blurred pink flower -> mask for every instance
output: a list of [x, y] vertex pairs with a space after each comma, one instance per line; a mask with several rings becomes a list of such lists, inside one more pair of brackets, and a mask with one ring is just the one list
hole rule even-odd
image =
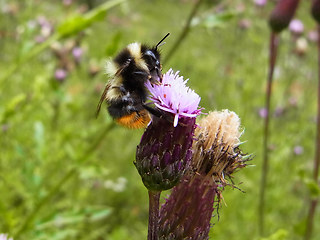
[[308, 32], [308, 40], [312, 42], [317, 42], [318, 38], [318, 32], [315, 30], [311, 30], [313, 31]]
[[257, 6], [262, 7], [266, 5], [267, 1], [268, 0], [254, 0], [254, 4]]
[[304, 30], [304, 26], [302, 22], [298, 19], [294, 19], [290, 22], [289, 27], [289, 29], [292, 33], [296, 35], [300, 35], [302, 34]]
[[268, 112], [266, 108], [260, 108], [258, 112], [259, 116], [262, 118], [266, 118], [268, 114]]
[[13, 240], [13, 238], [8, 238], [8, 235], [6, 234], [0, 234], [0, 240]]
[[78, 62], [80, 61], [83, 54], [83, 51], [81, 47], [74, 47], [72, 50], [72, 54], [75, 60]]
[[54, 74], [55, 79], [59, 81], [63, 81], [67, 76], [67, 71], [63, 69], [59, 68], [58, 70], [57, 68]]
[[303, 147], [298, 145], [299, 146], [295, 146], [294, 149], [294, 153], [295, 155], [299, 155], [303, 154], [304, 150], [304, 148]]
[[63, 5], [68, 6], [72, 4], [73, 0], [64, 0], [62, 1]]

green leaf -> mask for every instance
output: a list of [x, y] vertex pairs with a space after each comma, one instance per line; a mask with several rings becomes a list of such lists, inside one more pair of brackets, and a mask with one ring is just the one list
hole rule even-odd
[[27, 98], [26, 94], [21, 93], [12, 98], [12, 99], [7, 105], [5, 108], [4, 112], [0, 115], [0, 123], [4, 123], [5, 122], [12, 116], [16, 113], [16, 110], [19, 106], [20, 105], [25, 102]]
[[288, 239], [288, 231], [284, 229], [280, 229], [278, 230], [274, 233], [268, 237], [266, 238], [262, 238], [259, 240], [284, 240]]
[[320, 188], [316, 181], [310, 179], [306, 179], [305, 182], [306, 185], [309, 191], [312, 198], [316, 198], [320, 196]]
[[73, 211], [57, 215], [52, 219], [46, 222], [40, 224], [36, 226], [36, 230], [42, 230], [50, 228], [64, 227], [68, 225], [71, 225], [86, 221], [87, 222], [96, 222], [102, 220], [106, 218], [111, 214], [112, 210], [109, 208], [100, 209], [94, 208], [87, 208], [80, 211], [73, 212]]
[[236, 17], [236, 13], [232, 12], [224, 12], [226, 13], [212, 14], [208, 15], [204, 17], [196, 18], [194, 18], [192, 22], [192, 26], [196, 26], [198, 25], [202, 26], [206, 28], [211, 28], [224, 27], [225, 23], [226, 23], [231, 20], [235, 15]]
[[114, 6], [123, 2], [125, 1], [123, 0], [115, 0], [113, 1], [109, 1], [103, 4], [102, 4], [89, 12], [83, 15], [75, 15], [69, 18], [58, 26], [58, 33], [61, 37], [65, 37], [76, 34], [77, 33], [87, 28], [93, 24], [91, 23], [93, 23], [100, 20], [104, 18], [108, 10]]

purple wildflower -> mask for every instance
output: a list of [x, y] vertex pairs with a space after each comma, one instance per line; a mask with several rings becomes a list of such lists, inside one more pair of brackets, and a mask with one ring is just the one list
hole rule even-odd
[[303, 147], [298, 145], [299, 146], [295, 146], [294, 149], [294, 153], [295, 155], [299, 155], [303, 154], [304, 150], [304, 148]]
[[41, 28], [41, 35], [46, 38], [50, 36], [51, 35], [53, 31], [53, 27], [51, 23], [47, 20], [47, 18], [43, 16], [39, 16], [37, 19], [37, 21]]
[[80, 61], [83, 54], [83, 51], [81, 47], [74, 47], [72, 50], [72, 54], [75, 60], [75, 61], [79, 62]]
[[63, 0], [62, 3], [63, 1], [63, 5], [68, 6], [72, 4], [73, 0]]
[[192, 154], [192, 148], [196, 117], [202, 112], [199, 108], [200, 97], [192, 90], [186, 86], [186, 81], [177, 72], [175, 73], [170, 69], [163, 77], [162, 81], [158, 85], [146, 84], [151, 94], [150, 99], [155, 106], [155, 110], [160, 112], [162, 116], [154, 116], [151, 122], [142, 136], [141, 141], [137, 148], [136, 159], [135, 164], [138, 171], [142, 178], [144, 184], [149, 190], [156, 191], [160, 191], [169, 189], [176, 185], [190, 165]]
[[63, 69], [60, 68], [56, 70], [54, 74], [55, 79], [61, 82], [64, 81], [67, 76], [67, 71]]
[[35, 42], [37, 43], [41, 43], [45, 41], [47, 39], [45, 37], [41, 35], [37, 35], [35, 38]]
[[266, 5], [267, 1], [268, 0], [254, 0], [254, 4], [259, 7], [262, 7]]
[[174, 114], [174, 127], [176, 127], [178, 123], [179, 118], [195, 118], [201, 113], [201, 109], [198, 109], [201, 98], [192, 90], [186, 86], [188, 79], [184, 80], [182, 76], [178, 76], [179, 72], [174, 73], [171, 68], [163, 77], [161, 84], [157, 85], [152, 84], [149, 82], [146, 83], [146, 87], [147, 87], [151, 94], [150, 100], [152, 100], [156, 107], [166, 112]]
[[298, 19], [294, 19], [290, 22], [289, 26], [289, 30], [292, 31], [290, 32], [296, 35], [300, 35], [302, 34], [304, 30], [304, 26], [302, 22]]
[[262, 118], [266, 118], [268, 114], [268, 112], [266, 108], [260, 108], [258, 112], [260, 117]]
[[317, 42], [318, 38], [318, 32], [315, 30], [311, 30], [313, 31], [308, 32], [308, 40], [312, 42]]
[[8, 238], [8, 235], [6, 234], [0, 234], [0, 240], [13, 240], [13, 238]]

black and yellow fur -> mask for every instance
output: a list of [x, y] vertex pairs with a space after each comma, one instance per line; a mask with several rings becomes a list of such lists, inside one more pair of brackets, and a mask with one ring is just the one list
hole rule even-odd
[[157, 84], [161, 81], [162, 77], [160, 59], [160, 54], [158, 50], [158, 47], [161, 43], [169, 34], [167, 34], [155, 47], [151, 47], [138, 43], [134, 43], [130, 44], [125, 48], [112, 60], [107, 63], [106, 71], [110, 78], [101, 97], [98, 105], [97, 114], [99, 113], [102, 103], [106, 101], [109, 114], [114, 118], [116, 122], [123, 126], [130, 128], [144, 128], [150, 121], [150, 116], [148, 110], [146, 110], [145, 102], [147, 98], [147, 91], [145, 84], [148, 80], [152, 83]]

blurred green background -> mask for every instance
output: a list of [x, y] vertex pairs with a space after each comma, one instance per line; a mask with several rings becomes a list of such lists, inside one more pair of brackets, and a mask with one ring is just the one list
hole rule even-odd
[[[196, 1], [190, 0], [149, 1], [145, 0], [130, 1], [40, 0], [0, 0], [0, 219], [0, 233], [7, 233], [16, 239], [49, 240], [76, 239], [112, 239], [147, 239], [148, 201], [147, 193], [133, 164], [136, 147], [144, 130], [128, 130], [112, 124], [112, 120], [104, 107], [98, 119], [94, 117], [96, 107], [107, 78], [104, 72], [105, 61], [131, 42], [137, 41], [154, 45], [168, 32], [172, 33], [161, 50], [164, 60], [180, 34]], [[214, 217], [211, 238], [216, 240], [233, 239], [260, 239], [258, 232], [258, 197], [261, 173], [264, 106], [268, 58], [269, 32], [267, 18], [274, 5], [274, 1], [270, 1], [264, 6], [259, 6], [250, 0], [237, 0], [213, 1], [205, 0], [201, 5], [192, 23], [191, 29], [170, 59], [163, 64], [164, 71], [172, 68], [191, 80], [187, 83], [202, 97], [201, 105], [206, 111], [228, 109], [234, 111], [241, 117], [244, 131], [242, 138], [244, 152], [251, 153], [255, 156], [250, 166], [235, 174], [234, 182], [244, 193], [228, 186], [223, 193], [224, 200], [219, 211], [220, 219]], [[296, 17], [304, 23], [304, 29], [301, 35], [297, 36], [287, 30], [282, 34], [274, 82], [271, 109], [270, 167], [266, 197], [266, 239], [302, 239], [308, 208], [314, 154], [317, 72], [315, 33], [315, 24], [309, 14], [309, 1], [301, 1]], [[320, 208], [318, 207], [315, 217], [313, 240], [320, 238]]]

